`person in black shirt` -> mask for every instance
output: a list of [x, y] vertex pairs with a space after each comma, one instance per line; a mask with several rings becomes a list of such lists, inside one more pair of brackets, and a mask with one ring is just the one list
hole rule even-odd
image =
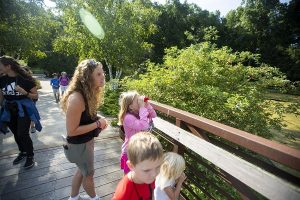
[[18, 146], [20, 152], [17, 157], [13, 162], [14, 165], [20, 163], [26, 157], [24, 168], [31, 168], [34, 164], [34, 157], [33, 146], [32, 141], [29, 134], [29, 129], [31, 121], [28, 112], [35, 109], [37, 112], [36, 108], [31, 99], [37, 99], [38, 97], [37, 88], [34, 80], [32, 76], [22, 68], [18, 62], [14, 59], [8, 56], [2, 56], [0, 59], [0, 73], [4, 74], [4, 76], [0, 77], [0, 87], [2, 91], [0, 94], [0, 100], [6, 112], [1, 112], [1, 121], [8, 118], [7, 124], [10, 129], [14, 135], [15, 140]]
[[77, 165], [78, 169], [73, 178], [71, 194], [69, 200], [75, 200], [79, 199], [79, 191], [81, 184], [91, 200], [98, 200], [99, 198], [95, 192], [94, 181], [93, 177], [94, 173], [94, 137], [98, 136], [100, 131], [107, 127], [107, 121], [103, 118], [97, 116], [97, 110], [102, 100], [102, 92], [105, 82], [105, 78], [102, 66], [102, 64], [92, 59], [87, 59], [80, 62], [76, 69], [73, 77], [66, 92], [62, 98], [61, 103], [62, 108], [66, 115], [67, 142], [64, 146], [64, 151], [66, 156], [69, 161]]

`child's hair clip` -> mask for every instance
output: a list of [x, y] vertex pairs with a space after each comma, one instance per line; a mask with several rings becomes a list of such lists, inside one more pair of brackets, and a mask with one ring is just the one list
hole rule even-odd
[[149, 99], [150, 98], [145, 96], [144, 98], [144, 102], [147, 102]]

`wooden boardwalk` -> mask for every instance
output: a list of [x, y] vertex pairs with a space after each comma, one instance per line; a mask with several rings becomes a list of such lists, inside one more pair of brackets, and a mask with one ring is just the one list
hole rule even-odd
[[[12, 161], [16, 156], [16, 154], [0, 157], [0, 200], [55, 200], [68, 199], [71, 188], [71, 181], [76, 169], [75, 164], [68, 162], [63, 152], [63, 148], [60, 146], [43, 149], [35, 151], [35, 159], [36, 165], [32, 168], [27, 170], [23, 169], [24, 162], [17, 165], [12, 165]], [[123, 175], [119, 165], [120, 149], [122, 142], [118, 137], [111, 137], [109, 138], [103, 138], [95, 141], [95, 173], [94, 178], [95, 182], [96, 192], [101, 198], [103, 200], [111, 199], [112, 195], [117, 184]], [[85, 194], [82, 187], [80, 193]]]

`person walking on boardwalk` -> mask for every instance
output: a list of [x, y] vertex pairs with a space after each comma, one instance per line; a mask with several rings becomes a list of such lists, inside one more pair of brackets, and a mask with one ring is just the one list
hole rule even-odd
[[26, 157], [26, 161], [24, 167], [27, 168], [31, 168], [34, 164], [34, 154], [32, 141], [29, 134], [29, 130], [31, 121], [35, 122], [37, 131], [41, 131], [42, 128], [40, 122], [39, 123], [40, 117], [38, 111], [32, 99], [37, 99], [38, 97], [37, 89], [35, 81], [31, 75], [14, 59], [8, 56], [2, 56], [0, 59], [0, 73], [4, 74], [4, 76], [0, 77], [0, 88], [1, 86], [0, 100], [3, 106], [0, 113], [0, 126], [4, 123], [6, 123], [14, 135], [15, 140], [18, 146], [20, 152], [17, 157], [13, 162], [14, 165], [20, 163]]
[[58, 78], [58, 76], [55, 72], [53, 75], [53, 78], [51, 79], [50, 84], [52, 87], [53, 93], [57, 104], [59, 102], [60, 98], [59, 90], [60, 84], [59, 86], [60, 82]]
[[69, 82], [69, 77], [68, 79], [67, 74], [66, 72], [62, 72], [61, 75], [61, 77], [59, 79], [59, 83], [61, 91], [61, 96], [63, 96], [65, 91], [67, 90]]
[[64, 146], [64, 151], [66, 156], [69, 161], [77, 165], [78, 169], [73, 178], [71, 194], [69, 200], [75, 200], [79, 199], [79, 191], [81, 184], [86, 192], [89, 196], [89, 199], [96, 200], [100, 198], [96, 195], [93, 178], [94, 172], [94, 137], [97, 137], [101, 131], [107, 127], [107, 121], [104, 119], [97, 116], [97, 110], [102, 100], [102, 92], [105, 82], [105, 78], [102, 66], [102, 64], [92, 59], [87, 59], [80, 62], [76, 69], [73, 77], [70, 83], [69, 88], [66, 93], [62, 98], [61, 103], [62, 108], [66, 115], [67, 142]]

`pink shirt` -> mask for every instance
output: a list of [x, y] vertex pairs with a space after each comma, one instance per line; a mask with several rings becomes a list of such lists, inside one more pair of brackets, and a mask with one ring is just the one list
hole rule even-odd
[[157, 115], [155, 111], [151, 105], [146, 105], [148, 106], [139, 109], [139, 118], [133, 114], [129, 113], [126, 114], [123, 121], [123, 125], [125, 133], [125, 140], [122, 146], [122, 154], [126, 153], [127, 151], [127, 147], [130, 137], [136, 133], [141, 131], [145, 131], [148, 130], [149, 126], [152, 121], [152, 118], [155, 118]]

